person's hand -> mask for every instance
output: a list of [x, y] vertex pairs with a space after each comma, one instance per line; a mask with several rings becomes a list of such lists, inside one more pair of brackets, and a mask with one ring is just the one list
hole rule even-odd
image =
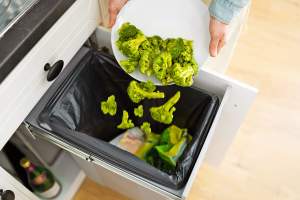
[[219, 21], [213, 17], [210, 18], [209, 30], [211, 38], [209, 48], [210, 55], [213, 57], [216, 57], [223, 46], [225, 45], [226, 41], [227, 27], [228, 25], [223, 23]]
[[126, 4], [128, 0], [109, 0], [109, 17], [110, 15], [109, 26], [111, 27], [113, 26], [116, 20], [116, 18], [118, 14], [122, 7]]

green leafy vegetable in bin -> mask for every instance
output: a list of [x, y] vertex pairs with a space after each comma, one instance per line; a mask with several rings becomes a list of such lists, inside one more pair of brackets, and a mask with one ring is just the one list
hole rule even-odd
[[119, 129], [129, 129], [134, 127], [135, 126], [131, 119], [129, 119], [129, 115], [127, 111], [125, 110], [123, 110], [123, 114], [121, 123], [116, 127]]
[[161, 136], [160, 143], [160, 144], [155, 147], [158, 153], [160, 158], [165, 161], [168, 165], [174, 168], [176, 165], [178, 160], [183, 153], [188, 144], [192, 140], [192, 136], [188, 134], [187, 129], [181, 129], [175, 125], [171, 125], [171, 126], [164, 130]]
[[156, 134], [151, 131], [151, 127], [149, 122], [145, 122], [141, 125], [141, 129], [145, 134], [145, 142], [138, 150], [135, 154], [138, 157], [143, 160], [146, 160], [147, 156], [152, 149], [153, 149], [155, 145], [159, 143], [160, 139], [160, 135], [158, 134]]
[[140, 105], [136, 108], [134, 108], [134, 115], [141, 118], [142, 116], [143, 118], [144, 108], [143, 110], [143, 105]]
[[112, 95], [108, 97], [107, 101], [102, 101], [101, 104], [101, 109], [104, 114], [108, 114], [112, 116], [114, 116], [116, 114], [117, 110], [117, 104], [115, 100], [115, 96], [113, 95]]
[[143, 34], [143, 32], [133, 25], [127, 22], [122, 25], [118, 31], [119, 35], [119, 39], [117, 40], [116, 44], [121, 53], [128, 57], [128, 60], [124, 60], [120, 62], [121, 66], [127, 73], [131, 73], [138, 68], [142, 74], [149, 76], [153, 75], [165, 85], [172, 83], [181, 86], [187, 87], [193, 85], [193, 78], [198, 72], [198, 66], [194, 58], [193, 43], [192, 41], [181, 38], [173, 38], [163, 39], [159, 36], [156, 35], [148, 37]]
[[167, 124], [171, 124], [173, 120], [173, 113], [174, 113], [176, 109], [174, 106], [179, 100], [180, 98], [180, 91], [178, 91], [174, 96], [169, 99], [166, 103], [158, 107], [151, 107], [150, 110], [151, 117], [155, 120], [162, 123]]
[[131, 81], [127, 89], [127, 92], [132, 102], [137, 103], [141, 102], [142, 100], [146, 98], [149, 99], [153, 99], [164, 98], [164, 93], [157, 91], [158, 92], [154, 92], [156, 88], [154, 84], [150, 81], [149, 81], [145, 83], [137, 83], [139, 82], [132, 80], [134, 81]]

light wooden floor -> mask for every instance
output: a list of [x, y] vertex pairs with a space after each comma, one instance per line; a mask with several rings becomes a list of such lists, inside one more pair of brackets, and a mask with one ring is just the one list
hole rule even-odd
[[[260, 92], [253, 107], [242, 126], [223, 163], [219, 168], [213, 168], [207, 165], [203, 165], [194, 184], [188, 200], [300, 200], [300, 0], [253, 0], [248, 26], [242, 35], [238, 45], [229, 70], [227, 74], [239, 80], [246, 82], [259, 88]], [[76, 196], [74, 200], [125, 200], [125, 198], [110, 190], [101, 187], [87, 179]]]

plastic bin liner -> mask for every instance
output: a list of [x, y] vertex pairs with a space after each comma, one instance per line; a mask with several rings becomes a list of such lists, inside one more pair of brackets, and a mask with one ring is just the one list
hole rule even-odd
[[[59, 87], [57, 82], [55, 90], [47, 100], [36, 119], [38, 126], [91, 155], [132, 173], [167, 187], [174, 189], [179, 189], [183, 187], [187, 181], [197, 158], [205, 141], [206, 137], [218, 108], [219, 102], [217, 97], [199, 89], [179, 87], [174, 85], [168, 86], [158, 86], [158, 90], [165, 92], [167, 98], [156, 100], [145, 100], [141, 103], [144, 107], [144, 114], [143, 118], [138, 118], [134, 117], [133, 110], [138, 105], [131, 102], [126, 92], [128, 84], [133, 79], [122, 70], [111, 56], [91, 50], [88, 50], [82, 58], [70, 64], [75, 66], [66, 66], [72, 69], [59, 84]], [[192, 141], [185, 150], [183, 155], [178, 162], [176, 169], [170, 173], [163, 172], [131, 154], [116, 147], [108, 143], [124, 131], [116, 128], [121, 121], [122, 115], [122, 110], [126, 109], [129, 113], [130, 117], [136, 126], [140, 125], [145, 121], [150, 121], [153, 132], [160, 133], [169, 126], [153, 121], [149, 112], [149, 108], [153, 106], [159, 106], [176, 93], [177, 90], [181, 91], [181, 100], [175, 105], [176, 109], [173, 123], [179, 127], [186, 128], [193, 137]], [[100, 102], [107, 99], [111, 94], [115, 94], [118, 107], [117, 114], [113, 117], [102, 114], [100, 107]]]

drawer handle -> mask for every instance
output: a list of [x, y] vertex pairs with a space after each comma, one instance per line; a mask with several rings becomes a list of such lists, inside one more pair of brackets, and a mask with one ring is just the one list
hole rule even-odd
[[55, 64], [54, 63], [52, 67], [49, 63], [45, 64], [44, 69], [46, 71], [48, 71], [47, 78], [48, 81], [53, 81], [60, 73], [61, 72], [64, 65], [64, 64], [63, 60], [61, 60], [57, 61]]
[[1, 200], [14, 200], [15, 199], [15, 195], [13, 191], [9, 190], [3, 191], [1, 188], [0, 193]]

